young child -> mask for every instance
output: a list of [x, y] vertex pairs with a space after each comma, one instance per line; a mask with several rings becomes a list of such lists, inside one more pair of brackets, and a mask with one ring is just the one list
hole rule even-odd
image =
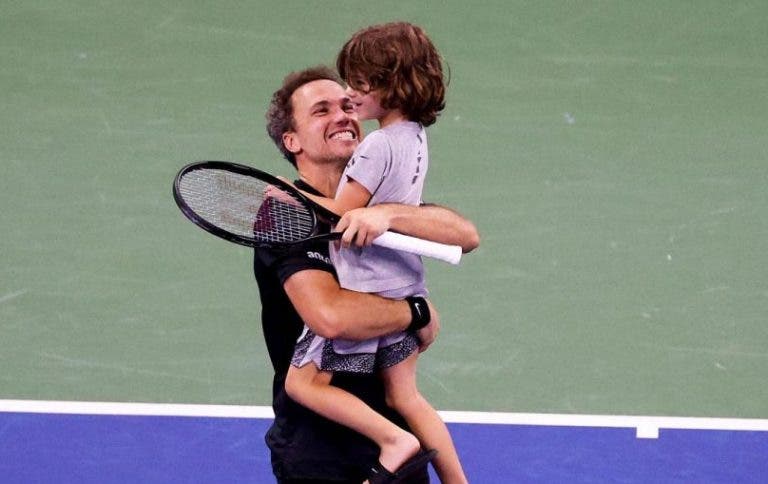
[[[422, 29], [409, 23], [399, 22], [368, 27], [355, 33], [336, 58], [339, 73], [349, 86], [347, 90], [361, 120], [376, 119], [380, 126], [362, 141], [345, 168], [334, 199], [312, 198], [339, 215], [356, 208], [384, 203], [420, 204], [428, 162], [428, 151], [425, 127], [433, 124], [444, 105], [445, 89], [440, 55]], [[372, 469], [369, 482], [386, 482], [392, 473], [403, 470], [423, 456], [420, 447], [437, 450], [433, 463], [443, 483], [463, 483], [467, 482], [447, 428], [435, 410], [419, 392], [416, 383], [416, 366], [419, 342], [413, 331], [360, 342], [322, 339], [306, 327], [296, 346], [292, 365], [286, 378], [286, 390], [293, 399], [325, 417], [347, 426], [368, 437], [380, 446], [379, 465]], [[371, 246], [360, 249], [343, 248], [333, 245], [330, 252], [342, 287], [412, 302], [427, 295], [421, 258], [412, 254]], [[383, 378], [388, 403], [404, 417], [415, 435], [405, 432], [352, 395], [331, 385], [330, 381], [334, 371], [370, 372], [378, 370]]]

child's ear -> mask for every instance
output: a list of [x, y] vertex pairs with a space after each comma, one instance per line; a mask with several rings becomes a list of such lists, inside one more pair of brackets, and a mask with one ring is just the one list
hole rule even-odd
[[282, 141], [286, 149], [291, 153], [296, 154], [301, 151], [301, 146], [296, 133], [292, 132], [285, 132], [282, 137]]

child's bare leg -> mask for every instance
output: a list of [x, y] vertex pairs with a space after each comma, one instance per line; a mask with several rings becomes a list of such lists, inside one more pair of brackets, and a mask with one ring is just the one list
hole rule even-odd
[[439, 476], [443, 484], [468, 483], [466, 479], [451, 437], [445, 424], [432, 406], [419, 392], [416, 383], [416, 364], [418, 353], [414, 353], [403, 361], [382, 371], [388, 404], [402, 415], [425, 448], [439, 450], [433, 462]]
[[299, 368], [291, 365], [286, 378], [285, 389], [289, 396], [302, 405], [329, 419], [358, 432], [373, 440], [381, 449], [379, 460], [387, 470], [394, 471], [419, 451], [420, 446], [417, 438], [402, 429], [372, 409], [360, 399], [350, 393], [329, 384], [333, 373], [319, 370], [311, 363]]

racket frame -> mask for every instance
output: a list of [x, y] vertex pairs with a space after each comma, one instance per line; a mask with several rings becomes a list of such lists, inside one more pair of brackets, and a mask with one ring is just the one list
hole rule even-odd
[[[267, 248], [282, 248], [310, 243], [321, 240], [337, 240], [343, 235], [339, 232], [317, 233], [320, 220], [331, 225], [339, 221], [339, 216], [314, 202], [288, 183], [264, 171], [242, 164], [224, 161], [207, 160], [190, 163], [182, 168], [175, 177], [173, 185], [173, 196], [177, 205], [184, 215], [196, 225], [214, 235], [231, 242], [250, 247]], [[222, 170], [259, 179], [288, 193], [299, 202], [307, 206], [314, 228], [309, 237], [291, 242], [268, 242], [242, 236], [220, 228], [199, 215], [185, 202], [181, 192], [180, 184], [184, 176], [191, 172], [202, 169]]]

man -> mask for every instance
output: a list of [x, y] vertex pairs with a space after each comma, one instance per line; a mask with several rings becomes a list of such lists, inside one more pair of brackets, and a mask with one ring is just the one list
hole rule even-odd
[[[361, 483], [378, 457], [378, 447], [358, 434], [322, 418], [289, 399], [284, 391], [284, 382], [296, 341], [305, 323], [317, 334], [329, 338], [365, 339], [411, 328], [418, 332], [422, 351], [431, 344], [439, 330], [439, 317], [430, 305], [432, 319], [426, 319], [409, 303], [341, 289], [328, 256], [328, 243], [321, 242], [282, 251], [259, 249], [255, 252], [254, 269], [261, 296], [263, 330], [275, 374], [273, 385], [273, 405], [275, 420], [266, 437], [272, 456], [273, 471], [279, 483], [288, 484], [333, 482], [338, 483]], [[345, 165], [359, 142], [361, 131], [353, 106], [333, 71], [319, 67], [290, 74], [273, 96], [267, 116], [269, 134], [280, 150], [299, 172], [297, 187], [324, 196], [333, 196]], [[345, 230], [341, 244], [366, 245], [379, 234], [389, 229], [432, 240], [460, 245], [468, 252], [480, 243], [475, 227], [452, 211], [436, 206], [416, 207], [393, 205], [380, 205], [348, 212], [337, 225], [337, 230]], [[353, 393], [375, 409], [400, 425], [405, 423], [385, 405], [382, 385], [375, 375], [339, 374], [332, 379], [333, 384]], [[405, 482], [428, 482], [426, 469]]]

